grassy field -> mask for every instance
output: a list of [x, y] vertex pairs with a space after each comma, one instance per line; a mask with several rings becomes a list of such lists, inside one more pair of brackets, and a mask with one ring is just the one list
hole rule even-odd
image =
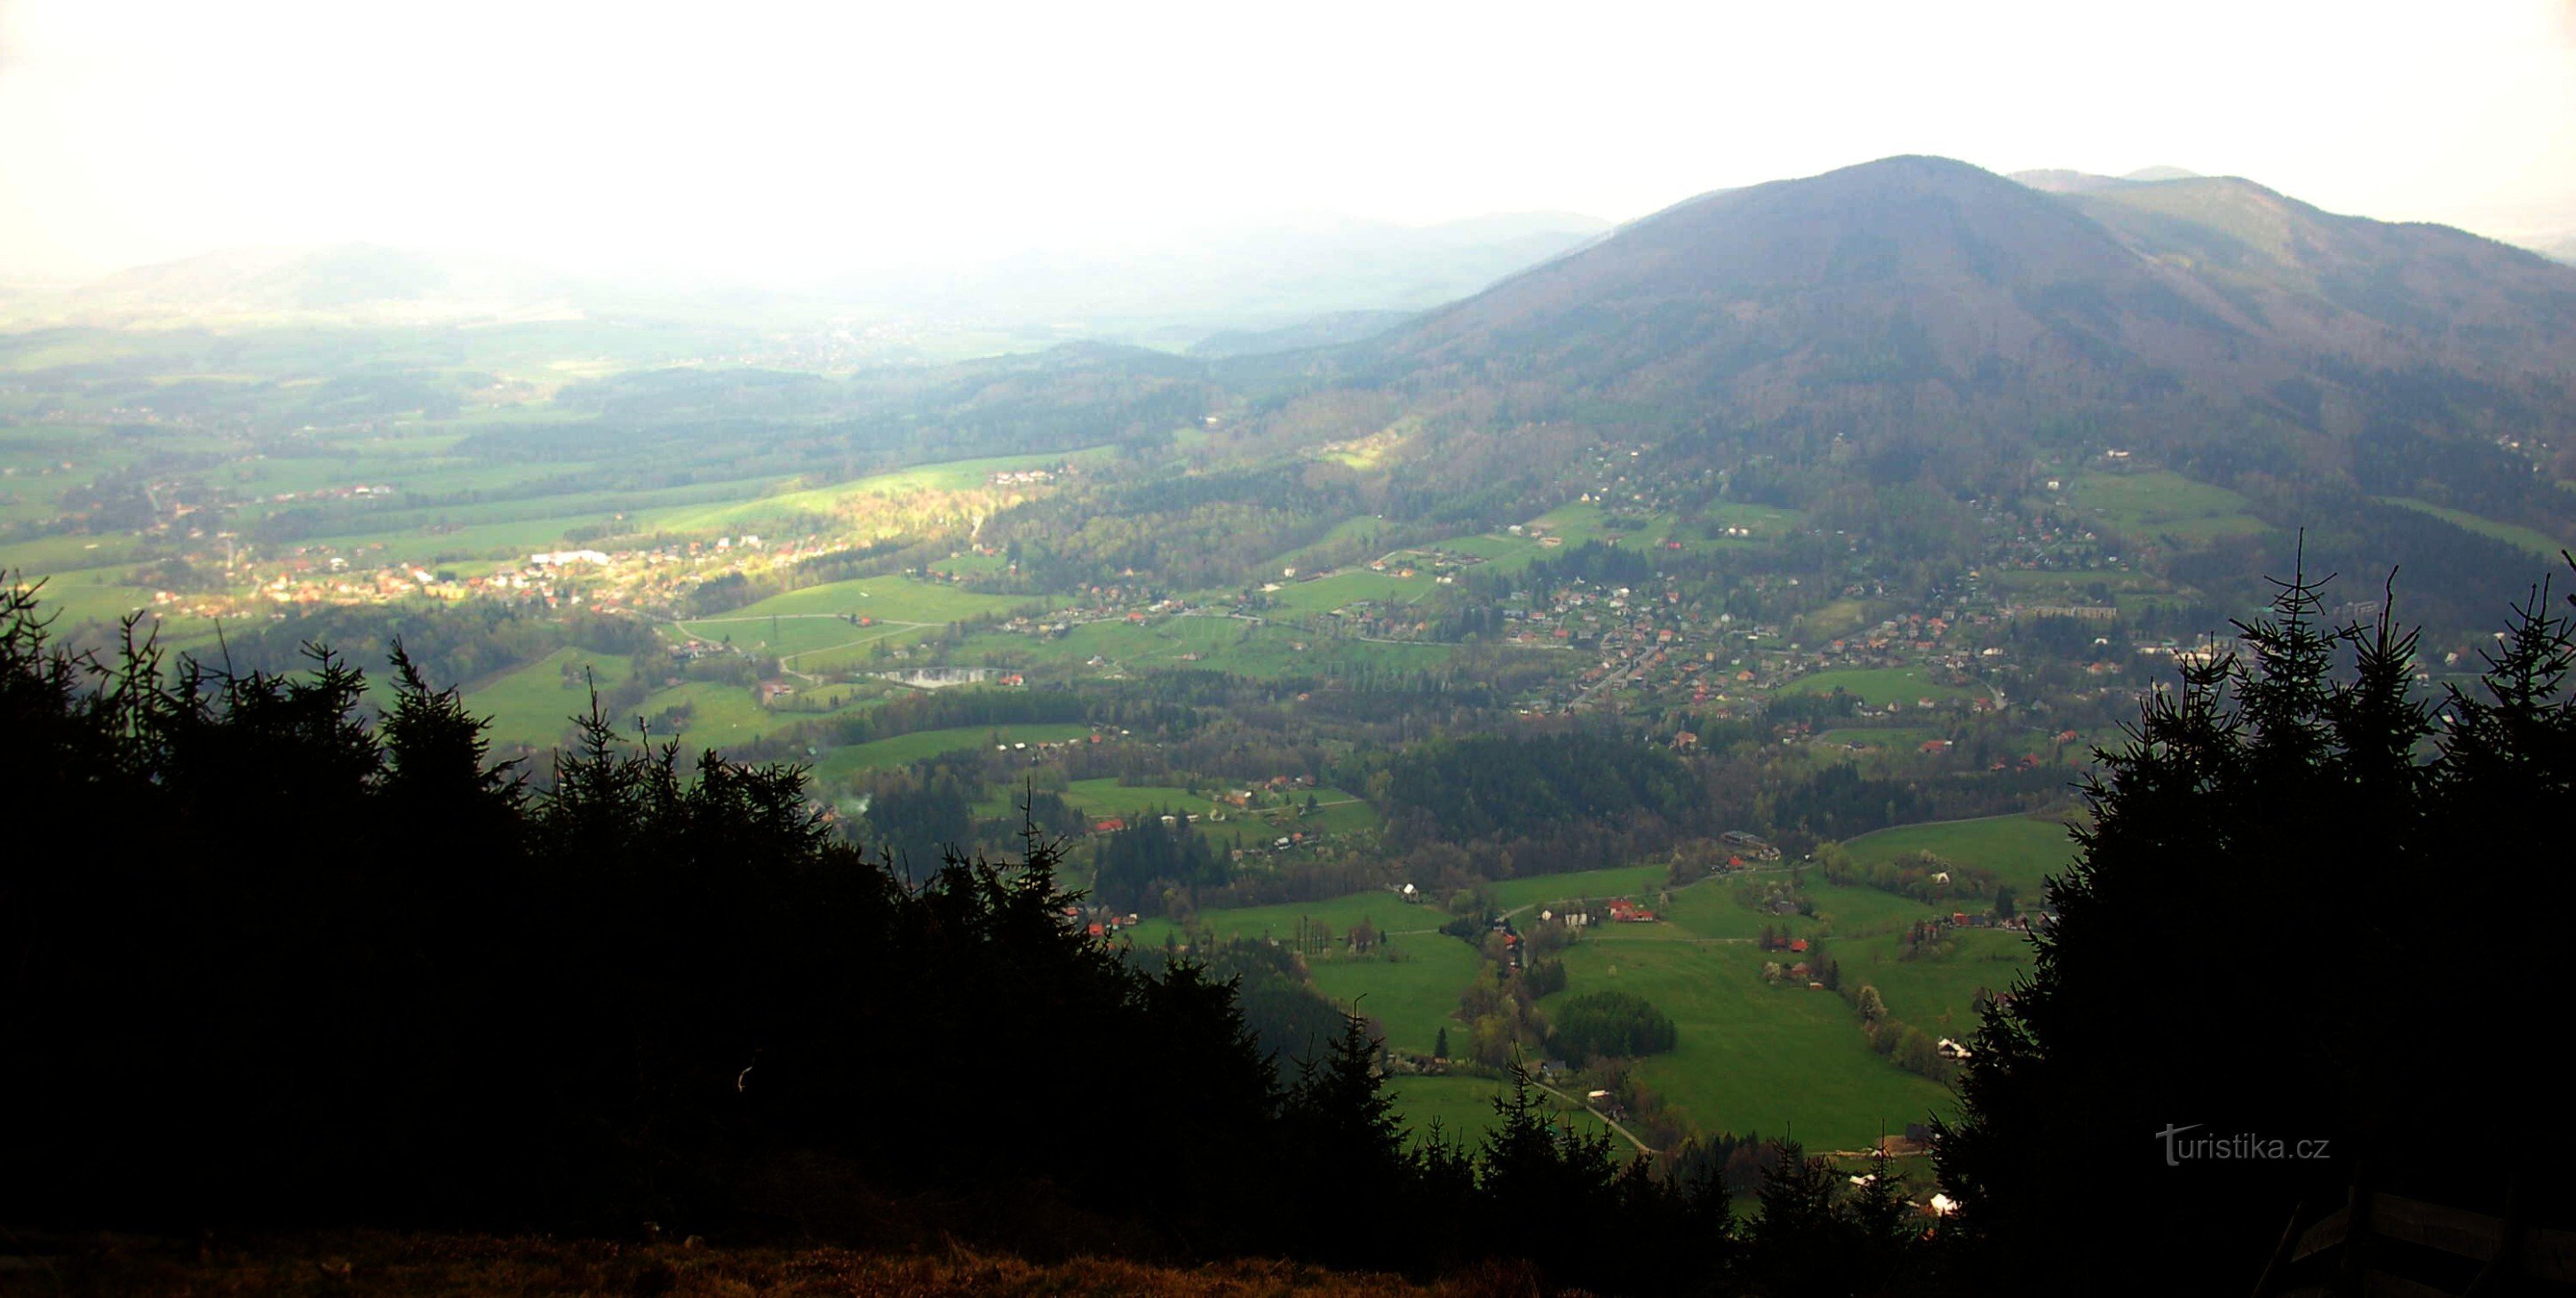
[[1490, 886], [1497, 906], [1506, 911], [1573, 899], [1601, 899], [1649, 894], [1662, 887], [1670, 874], [1666, 866], [1654, 864], [1618, 867], [1584, 872], [1529, 876], [1496, 882]]
[[113, 534], [102, 536], [70, 535], [39, 537], [0, 546], [0, 570], [19, 572], [33, 578], [55, 573], [131, 563], [139, 542], [131, 535]]
[[896, 576], [889, 576], [828, 583], [790, 592], [721, 615], [726, 623], [765, 622], [774, 615], [783, 619], [797, 615], [859, 615], [882, 621], [940, 624], [985, 614], [1002, 613], [1040, 602], [1021, 598], [988, 595]]
[[2254, 536], [2268, 527], [2251, 513], [2249, 500], [2238, 493], [2165, 471], [2126, 474], [2089, 472], [2076, 476], [2064, 494], [2078, 512], [2109, 532], [2143, 542], [2167, 537], [2186, 546]]
[[[1905, 1022], [1937, 1035], [1965, 1036], [1978, 990], [2004, 990], [2026, 966], [2027, 943], [2017, 934], [1978, 930], [1961, 933], [1948, 960], [1900, 960], [1895, 935], [1931, 908], [1880, 889], [1829, 884], [1808, 870], [1797, 881], [1815, 916], [1779, 916], [1742, 904], [1740, 892], [1790, 883], [1792, 875], [1773, 872], [1721, 877], [1671, 891], [1658, 923], [1599, 927], [1565, 953], [1572, 994], [1614, 988], [1640, 994], [1672, 1016], [1682, 1031], [1678, 1050], [1641, 1063], [1641, 1076], [1701, 1129], [1797, 1135], [1819, 1148], [1854, 1149], [1948, 1104], [1943, 1088], [1893, 1066], [1870, 1048], [1847, 1004], [1837, 995], [1764, 983], [1759, 974], [1767, 956], [1752, 941], [1764, 927], [1825, 941], [1849, 985], [1870, 982]], [[1468, 944], [1423, 931], [1397, 937], [1401, 961], [1345, 960], [1338, 941], [1309, 950], [1309, 972], [1320, 992], [1346, 1005], [1357, 998], [1401, 1050], [1427, 1051], [1444, 1025], [1462, 1050], [1451, 1014], [1479, 963]], [[2022, 879], [2052, 860], [2054, 821], [2011, 817], [1908, 827], [1853, 841], [1871, 858], [1926, 847]], [[1302, 920], [1339, 936], [1364, 917], [1383, 930], [1435, 927], [1438, 911], [1407, 912], [1383, 894], [1363, 894], [1330, 902], [1201, 913], [1220, 936], [1295, 942]], [[1534, 907], [1576, 895], [1656, 897], [1666, 875], [1659, 865], [1504, 881], [1494, 886], [1505, 905]], [[1424, 1123], [1434, 1115], [1481, 1132], [1492, 1083], [1398, 1078], [1408, 1119]], [[1140, 945], [1160, 944], [1170, 924], [1150, 921], [1135, 937]]]
[[2394, 497], [2378, 497], [2381, 501], [2435, 516], [2466, 530], [2519, 547], [2546, 561], [2556, 561], [2567, 544], [2533, 528], [2491, 520], [2478, 515], [2410, 498]]
[[[889, 650], [913, 645], [937, 635], [942, 628], [933, 625], [881, 621], [867, 627], [846, 627], [845, 633], [857, 637], [818, 648], [798, 650], [781, 655], [783, 669], [813, 675], [859, 670], [880, 670], [901, 667], [907, 664], [885, 655]], [[766, 634], [763, 627], [755, 625], [752, 632], [756, 639]]]
[[[1442, 938], [1435, 930], [1451, 916], [1427, 903], [1406, 903], [1391, 892], [1371, 891], [1320, 901], [1225, 909], [1202, 909], [1194, 918], [1217, 941], [1278, 939], [1284, 943], [1295, 941], [1301, 932], [1324, 931], [1339, 937], [1364, 919], [1382, 932], [1399, 934], [1409, 950], [1434, 938], [1466, 948], [1454, 939]], [[1148, 919], [1134, 931], [1139, 946], [1161, 945], [1167, 933], [1177, 933], [1179, 926], [1169, 919]], [[1453, 1007], [1457, 989], [1453, 986], [1446, 999]], [[1383, 1012], [1373, 1001], [1370, 1013], [1394, 1012], [1391, 1007]]]
[[1379, 547], [1378, 537], [1387, 529], [1383, 520], [1373, 515], [1360, 515], [1344, 519], [1311, 544], [1275, 558], [1266, 565], [1264, 576], [1274, 575], [1287, 567], [1307, 567], [1335, 555], [1347, 555], [1356, 549], [1374, 556]]
[[1677, 1050], [1639, 1062], [1637, 1074], [1677, 1111], [1704, 1130], [1797, 1137], [1820, 1149], [1854, 1149], [1950, 1105], [1944, 1088], [1893, 1066], [1872, 1051], [1844, 1000], [1832, 993], [1764, 983], [1759, 971], [1767, 956], [1748, 943], [1684, 943], [1604, 930], [1565, 953], [1571, 983], [1561, 997], [1614, 988], [1641, 996], [1671, 1016], [1680, 1032]]
[[1892, 1016], [1936, 1036], [1965, 1037], [1977, 1027], [1972, 1007], [1977, 991], [2004, 992], [2031, 967], [2028, 937], [2011, 931], [1969, 929], [1953, 933], [1953, 954], [1942, 960], [1899, 960], [1900, 943], [1896, 934], [1833, 943], [1829, 948], [1846, 986], [1875, 985]]
[[2062, 819], [2016, 815], [1905, 826], [1861, 836], [1843, 844], [1858, 862], [1875, 864], [1925, 850], [1958, 864], [1993, 870], [2025, 900], [2038, 900], [2046, 874], [2061, 872], [2073, 861], [2075, 848]]
[[15, 559], [10, 560], [13, 576], [22, 571], [27, 580], [43, 579], [40, 596], [44, 608], [58, 618], [57, 630], [68, 629], [86, 621], [113, 623], [130, 611], [151, 611], [152, 591], [127, 584], [130, 570], [120, 567], [92, 567], [44, 569], [32, 566], [18, 568]]
[[843, 616], [831, 614], [791, 614], [772, 617], [737, 616], [691, 619], [670, 624], [689, 639], [731, 644], [740, 649], [788, 657], [880, 638], [889, 633], [915, 624], [891, 623], [865, 627], [854, 625]]
[[1844, 937], [1885, 933], [1899, 930], [1934, 913], [1929, 906], [1897, 894], [1865, 885], [1832, 883], [1810, 870], [1802, 894], [1815, 905], [1814, 933]]
[[[1803, 524], [1803, 515], [1794, 510], [1744, 503], [1712, 502], [1687, 521], [1667, 512], [1614, 520], [1612, 510], [1600, 504], [1576, 503], [1562, 506], [1528, 522], [1529, 536], [1502, 538], [1509, 545], [1528, 547], [1533, 556], [1540, 551], [1535, 537], [1541, 533], [1559, 536], [1567, 546], [1616, 539], [1620, 545], [1652, 549], [1676, 542], [1686, 551], [1702, 553], [1755, 548], [1774, 544]], [[1749, 535], [1727, 536], [1728, 528], [1744, 529]]]
[[466, 702], [475, 712], [489, 717], [492, 724], [487, 736], [496, 747], [523, 746], [540, 750], [554, 746], [571, 727], [571, 719], [587, 711], [590, 697], [586, 672], [603, 692], [624, 683], [632, 671], [628, 659], [567, 647], [475, 687], [466, 693]]
[[[762, 709], [748, 688], [708, 681], [691, 681], [650, 694], [636, 710], [647, 718], [684, 703], [694, 709], [680, 736], [688, 749], [722, 748], [756, 739], [831, 714]], [[668, 737], [657, 727], [655, 736]]]
[[[1493, 1101], [1508, 1092], [1508, 1084], [1494, 1079], [1460, 1076], [1407, 1076], [1390, 1079], [1388, 1085], [1400, 1121], [1415, 1140], [1425, 1139], [1435, 1122], [1446, 1139], [1478, 1149], [1486, 1133], [1499, 1123]], [[1542, 1092], [1538, 1097], [1576, 1131], [1589, 1136], [1608, 1130], [1586, 1111], [1556, 1101]], [[1614, 1158], [1623, 1158], [1634, 1149], [1621, 1140], [1614, 1146]]]
[[[1466, 1029], [1451, 1017], [1461, 995], [1479, 970], [1478, 951], [1462, 940], [1434, 932], [1407, 935], [1388, 939], [1395, 958], [1380, 956], [1353, 959], [1321, 954], [1309, 956], [1309, 973], [1317, 989], [1340, 1006], [1353, 1006], [1380, 1021], [1391, 1048], [1423, 1055], [1431, 1055], [1443, 1027], [1451, 1031], [1451, 1050], [1463, 1053], [1468, 1045]], [[1420, 917], [1398, 915], [1384, 921], [1391, 924]]]
[[[1792, 937], [1811, 936], [1829, 925], [1797, 915], [1777, 916], [1737, 903], [1737, 881], [1719, 877], [1673, 892], [1670, 901], [1655, 907], [1661, 924], [1624, 927], [1619, 932], [1643, 939], [1750, 941], [1766, 928], [1778, 929]], [[1782, 877], [1765, 874], [1765, 880]]]
[[1327, 577], [1289, 582], [1273, 595], [1279, 606], [1274, 616], [1289, 617], [1327, 613], [1361, 601], [1411, 606], [1441, 589], [1426, 565], [1414, 569], [1415, 576], [1408, 578], [1396, 576], [1399, 565], [1391, 565], [1387, 572], [1375, 572], [1363, 567], [1343, 570]]
[[1881, 605], [1854, 598], [1844, 598], [1830, 601], [1794, 620], [1793, 627], [1795, 633], [1810, 641], [1821, 641], [1855, 634], [1878, 620]]
[[[1313, 811], [1276, 819], [1273, 823], [1312, 834], [1340, 834], [1374, 832], [1383, 827], [1383, 819], [1372, 805], [1344, 791], [1328, 787], [1319, 787], [1310, 791], [1317, 804]], [[1304, 800], [1298, 799], [1297, 806], [1302, 809]]]
[[1911, 705], [1926, 697], [1939, 701], [1976, 697], [1983, 693], [1973, 688], [1934, 684], [1921, 668], [1852, 668], [1830, 669], [1801, 677], [1780, 689], [1783, 694], [1828, 694], [1839, 688], [1867, 705], [1883, 707], [1890, 704]]

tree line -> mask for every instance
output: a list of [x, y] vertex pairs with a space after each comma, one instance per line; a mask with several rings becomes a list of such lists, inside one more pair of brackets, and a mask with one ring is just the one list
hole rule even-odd
[[[1126, 957], [1063, 922], [1057, 852], [1040, 838], [1016, 861], [950, 856], [917, 881], [899, 878], [828, 830], [807, 803], [800, 771], [626, 746], [595, 713], [539, 789], [486, 757], [481, 723], [394, 645], [387, 704], [370, 719], [364, 674], [319, 648], [304, 672], [227, 674], [134, 640], [112, 661], [52, 645], [30, 589], [11, 586], [0, 616], [0, 785], [56, 826], [92, 829], [83, 851], [13, 851], [0, 882], [0, 1028], [16, 1046], [0, 1063], [0, 1111], [23, 1116], [0, 1209], [13, 1220], [169, 1228], [347, 1224], [630, 1232], [646, 1221], [861, 1238], [894, 1219], [1022, 1242], [1068, 1223], [1178, 1255], [1258, 1251], [1427, 1272], [1494, 1255], [1534, 1256], [1556, 1277], [1618, 1289], [1683, 1289], [1734, 1258], [1722, 1191], [1678, 1181], [1558, 1129], [1524, 1088], [1480, 1145], [1404, 1139], [1376, 1066], [1382, 1047], [1358, 1016], [1286, 1074], [1255, 1042], [1236, 988], [1259, 953], [1233, 953], [1234, 972]], [[1145, 1131], [1159, 1147], [1221, 1152], [1222, 1175], [1189, 1175], [1132, 1147]], [[1611, 1251], [1593, 1242], [1616, 1229], [1640, 1241]]]

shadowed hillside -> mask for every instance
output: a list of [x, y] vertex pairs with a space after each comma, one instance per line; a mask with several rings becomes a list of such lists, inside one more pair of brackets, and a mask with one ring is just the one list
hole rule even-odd
[[2576, 432], [2569, 356], [2576, 356], [2576, 270], [2454, 229], [2334, 216], [2240, 180], [2047, 177], [2052, 193], [1943, 158], [1904, 157], [1692, 199], [1448, 308], [1306, 365], [1307, 392], [1279, 402], [1269, 426], [1290, 438], [1352, 437], [1354, 417], [1418, 431], [1395, 450], [1429, 471], [1544, 485], [1546, 468], [1591, 433], [1664, 443], [1720, 466], [1752, 454], [1801, 470], [1860, 460], [1882, 484], [1926, 473], [1959, 492], [1992, 492], [2025, 470], [2040, 448], [2130, 447], [2204, 480], [2425, 498], [2551, 529], [2571, 511], [2565, 448]]

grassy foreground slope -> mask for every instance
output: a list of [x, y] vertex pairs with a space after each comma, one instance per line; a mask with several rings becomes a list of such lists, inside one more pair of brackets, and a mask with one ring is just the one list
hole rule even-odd
[[806, 1247], [711, 1247], [694, 1240], [656, 1242], [390, 1233], [369, 1231], [232, 1241], [178, 1241], [131, 1236], [25, 1241], [40, 1250], [22, 1266], [0, 1271], [0, 1296], [61, 1293], [190, 1293], [204, 1295], [455, 1295], [659, 1294], [676, 1296], [905, 1294], [925, 1298], [955, 1295], [1119, 1294], [1186, 1298], [1250, 1298], [1254, 1295], [1474, 1294], [1496, 1290], [1482, 1275], [1426, 1287], [1389, 1274], [1332, 1271], [1278, 1260], [1238, 1260], [1183, 1267], [1106, 1256], [1041, 1262], [954, 1246], [935, 1254]]

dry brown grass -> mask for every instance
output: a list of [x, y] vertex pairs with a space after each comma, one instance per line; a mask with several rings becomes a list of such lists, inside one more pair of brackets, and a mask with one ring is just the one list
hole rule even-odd
[[960, 1247], [935, 1255], [858, 1252], [833, 1248], [713, 1248], [694, 1240], [645, 1244], [524, 1237], [348, 1232], [234, 1242], [198, 1242], [130, 1236], [86, 1236], [10, 1242], [0, 1237], [0, 1298], [34, 1298], [38, 1295], [334, 1296], [343, 1295], [583, 1295], [688, 1298], [801, 1298], [826, 1295], [882, 1295], [921, 1298], [972, 1295], [1144, 1295], [1150, 1298], [1267, 1298], [1274, 1295], [1424, 1295], [1428, 1298], [1536, 1298], [1544, 1291], [1529, 1270], [1512, 1264], [1490, 1265], [1425, 1285], [1392, 1275], [1343, 1272], [1272, 1260], [1230, 1261], [1185, 1268], [1097, 1256], [1043, 1263]]

